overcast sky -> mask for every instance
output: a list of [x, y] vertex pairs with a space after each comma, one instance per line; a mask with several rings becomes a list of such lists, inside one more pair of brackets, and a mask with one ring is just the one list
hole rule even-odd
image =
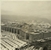
[[23, 17], [28, 16], [34, 16], [41, 17], [45, 18], [43, 17], [50, 19], [51, 17], [51, 1], [2, 1], [1, 4], [1, 14], [4, 15], [16, 15], [25, 16]]

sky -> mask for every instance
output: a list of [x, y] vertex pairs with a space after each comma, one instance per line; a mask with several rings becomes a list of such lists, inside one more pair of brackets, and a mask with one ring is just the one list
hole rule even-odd
[[1, 14], [4, 15], [15, 15], [19, 16], [30, 17], [28, 16], [33, 17], [31, 16], [35, 17], [33, 16], [37, 17], [41, 17], [51, 19], [51, 1], [2, 1], [1, 4]]

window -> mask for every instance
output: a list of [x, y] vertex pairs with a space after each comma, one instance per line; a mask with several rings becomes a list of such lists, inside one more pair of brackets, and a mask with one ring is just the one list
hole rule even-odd
[[15, 50], [20, 50], [17, 48], [15, 48]]
[[15, 28], [15, 32], [16, 34], [16, 30]]
[[26, 34], [26, 39], [29, 39], [29, 34]]
[[5, 26], [5, 30], [6, 32], [6, 28]]
[[48, 50], [48, 47], [45, 46], [43, 49], [44, 50]]
[[18, 29], [18, 35], [20, 33]]
[[10, 31], [11, 33], [11, 29], [10, 27]]
[[7, 26], [6, 31], [8, 31], [8, 27]]
[[12, 34], [13, 32], [13, 27], [12, 29]]

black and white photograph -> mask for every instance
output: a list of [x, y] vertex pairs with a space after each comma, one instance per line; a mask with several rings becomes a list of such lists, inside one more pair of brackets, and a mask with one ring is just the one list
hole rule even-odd
[[37, 0], [38, 1], [34, 0], [36, 1], [30, 0], [31, 1], [27, 0], [23, 1], [25, 0], [19, 0], [21, 1], [17, 0], [19, 1], [13, 0], [14, 1], [10, 0], [3, 1], [5, 0], [1, 1], [1, 30], [0, 41], [1, 39], [0, 46], [0, 50], [51, 50], [51, 1], [47, 0], [49, 1], [45, 1], [41, 0], [43, 1]]

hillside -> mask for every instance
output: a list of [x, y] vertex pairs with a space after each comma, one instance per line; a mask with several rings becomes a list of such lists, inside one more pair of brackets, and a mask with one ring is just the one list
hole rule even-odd
[[27, 17], [22, 16], [10, 15], [1, 15], [1, 22], [4, 22], [8, 21], [6, 22], [11, 21], [17, 21], [15, 20], [19, 21], [23, 21], [27, 22], [27, 21], [31, 22], [32, 20], [36, 22], [38, 21], [39, 22], [43, 22], [41, 21], [48, 23], [50, 23], [51, 25], [51, 20], [49, 20], [46, 18], [35, 17], [31, 16], [33, 17], [29, 17], [25, 16]]

